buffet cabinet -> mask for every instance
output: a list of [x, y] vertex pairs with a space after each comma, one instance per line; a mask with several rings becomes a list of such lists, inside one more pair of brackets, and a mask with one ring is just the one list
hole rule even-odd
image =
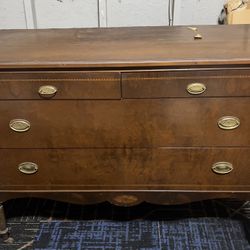
[[[236, 198], [245, 200], [250, 198], [250, 67], [250, 52], [248, 25], [236, 27], [218, 27], [207, 26], [199, 27], [203, 36], [196, 40], [190, 27], [168, 28], [164, 27], [140, 28], [47, 30], [33, 31], [0, 31], [0, 129], [1, 133], [0, 148], [0, 201], [21, 197], [39, 197], [84, 204], [108, 201], [119, 206], [132, 206], [144, 201], [159, 204], [174, 204], [214, 198]], [[0, 211], [0, 234], [7, 234], [2, 205]], [[236, 51], [228, 51], [234, 46], [243, 45]], [[226, 38], [232, 38], [231, 43], [221, 43]]]

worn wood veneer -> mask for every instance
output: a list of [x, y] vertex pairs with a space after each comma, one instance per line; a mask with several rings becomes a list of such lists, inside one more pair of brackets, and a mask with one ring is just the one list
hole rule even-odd
[[[135, 147], [164, 147], [168, 146], [181, 147], [226, 146], [239, 146], [246, 147], [250, 146], [250, 118], [248, 109], [250, 105], [250, 99], [245, 97], [235, 98], [193, 98], [173, 99], [136, 99], [85, 101], [63, 101], [50, 100], [30, 101], [23, 100], [17, 101], [0, 101], [0, 112], [2, 116], [0, 124], [0, 129], [4, 135], [5, 139], [0, 141], [0, 148], [66, 148]], [[226, 115], [235, 116], [241, 120], [240, 126], [236, 129], [227, 131], [220, 129], [217, 123], [218, 119]], [[28, 120], [31, 125], [30, 130], [24, 133], [15, 133], [9, 127], [9, 122], [15, 118], [20, 118]]]
[[[215, 190], [234, 191], [250, 191], [250, 185], [249, 181], [250, 175], [248, 168], [250, 164], [250, 148], [170, 148], [144, 149], [140, 148], [122, 149], [1, 149], [0, 156], [2, 163], [8, 170], [2, 172], [1, 190], [17, 188], [23, 190], [28, 190], [32, 189], [37, 190], [74, 190], [78, 189], [89, 190], [149, 190], [202, 190], [211, 191]], [[214, 162], [227, 161], [233, 163], [234, 169], [230, 174], [221, 176], [213, 172], [211, 168]], [[32, 176], [24, 175], [19, 171], [17, 171], [17, 167], [21, 162], [25, 162], [27, 159], [38, 164], [39, 168], [37, 173]]]
[[[237, 25], [233, 26], [202, 26], [198, 27], [203, 39], [194, 41], [194, 33], [186, 27], [160, 27], [96, 29], [26, 30], [0, 30], [0, 129], [1, 133], [0, 148], [0, 201], [21, 197], [41, 197], [84, 204], [108, 201], [117, 205], [130, 206], [144, 201], [161, 204], [173, 204], [213, 198], [227, 198], [250, 199], [250, 193], [250, 129], [250, 25]], [[6, 233], [5, 222], [1, 221], [0, 235]], [[1, 206], [1, 219], [4, 211]]]
[[249, 29], [249, 25], [216, 26], [198, 26], [199, 32], [204, 38], [200, 40], [194, 40], [194, 33], [187, 26], [177, 27], [140, 27], [95, 29], [74, 29], [17, 30], [7, 30], [1, 31], [0, 42], [0, 68], [70, 68], [74, 67], [79, 68], [97, 68], [102, 70], [109, 67], [117, 68], [154, 67], [166, 67], [170, 66], [174, 67], [183, 66], [183, 67], [211, 65], [248, 65], [250, 61], [249, 40], [250, 36]]
[[24, 99], [31, 100], [41, 100], [38, 91], [41, 86], [48, 85], [52, 85], [57, 88], [57, 92], [53, 99], [58, 100], [64, 100], [105, 99], [121, 99], [120, 82], [120, 74], [117, 72], [102, 72], [98, 73], [90, 72], [82, 72], [68, 71], [66, 72], [30, 72], [26, 73], [20, 72], [6, 72], [4, 73], [0, 72], [0, 100], [20, 100]]
[[186, 88], [188, 84], [196, 82], [201, 83], [205, 82], [206, 90], [199, 97], [250, 97], [250, 73], [249, 69], [233, 69], [227, 70], [223, 69], [199, 70], [194, 70], [180, 70], [176, 72], [168, 71], [153, 71], [126, 73], [122, 74], [122, 78], [123, 98], [166, 98], [183, 97], [191, 98]]

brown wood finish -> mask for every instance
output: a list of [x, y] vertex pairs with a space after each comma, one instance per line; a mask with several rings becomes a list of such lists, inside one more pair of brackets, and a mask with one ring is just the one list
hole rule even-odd
[[[1, 115], [0, 128], [2, 134], [4, 134], [4, 140], [0, 141], [0, 148], [72, 148], [127, 147], [201, 146], [250, 146], [250, 117], [248, 109], [250, 102], [250, 98], [185, 98], [181, 99], [128, 100], [98, 101], [55, 101], [51, 100], [43, 101], [5, 101], [0, 103], [0, 111]], [[219, 128], [217, 122], [222, 116], [235, 116], [239, 118], [241, 122], [240, 126], [233, 130], [223, 130]], [[31, 123], [31, 127], [29, 131], [22, 133], [12, 131], [9, 127], [9, 122], [13, 119], [18, 118], [26, 119]]]
[[[250, 112], [250, 25], [236, 25], [234, 26], [198, 26], [203, 39], [193, 40], [194, 33], [186, 27], [161, 27], [93, 29], [31, 30], [12, 30], [0, 31], [0, 130], [1, 134], [0, 147], [0, 201], [18, 197], [42, 197], [85, 204], [106, 201], [125, 206], [138, 204], [143, 201], [161, 204], [173, 204], [213, 198], [227, 198], [250, 199], [249, 169], [250, 159]], [[234, 116], [240, 119], [240, 125], [237, 129], [225, 131], [219, 128], [217, 122], [222, 116]], [[27, 132], [19, 133], [11, 130], [8, 123], [13, 119], [27, 119], [32, 126]], [[234, 168], [229, 174], [219, 175], [212, 172], [211, 168], [214, 162], [225, 161], [232, 163]], [[37, 92], [41, 85], [53, 85], [59, 90], [51, 100], [43, 100]], [[32, 175], [23, 174], [18, 169], [18, 163], [30, 161], [38, 164], [38, 172]], [[206, 91], [200, 95], [189, 95], [186, 90], [187, 84], [200, 81], [206, 85]]]
[[22, 99], [44, 99], [39, 95], [38, 91], [41, 86], [47, 85], [51, 85], [57, 88], [57, 93], [52, 99], [58, 100], [65, 99], [121, 99], [120, 82], [120, 74], [112, 72], [102, 72], [98, 73], [92, 72], [73, 72], [69, 71], [67, 72], [37, 72], [19, 73], [21, 72], [0, 73], [0, 100], [11, 99], [15, 100]]
[[200, 34], [204, 37], [200, 40], [194, 40], [194, 32], [189, 29], [185, 26], [179, 27], [140, 27], [118, 28], [96, 29], [75, 29], [29, 30], [2, 30], [0, 36], [0, 68], [70, 68], [74, 67], [83, 68], [95, 68], [104, 69], [110, 67], [128, 68], [132, 69], [136, 67], [164, 67], [171, 66], [175, 67], [182, 66], [186, 67], [190, 66], [219, 65], [250, 65], [250, 52], [249, 48], [250, 34], [250, 30], [249, 25], [228, 25], [217, 26], [213, 25], [211, 26], [197, 26]]
[[[250, 163], [250, 148], [159, 148], [157, 149], [58, 149], [4, 150], [0, 150], [1, 166], [1, 181], [0, 190], [11, 190], [16, 189], [29, 190], [122, 190], [191, 190], [250, 191], [250, 185], [249, 181], [250, 175], [249, 167]], [[216, 174], [211, 170], [213, 163], [224, 161], [232, 163], [234, 168], [231, 173], [224, 175]], [[26, 161], [36, 163], [39, 167], [38, 171], [34, 174], [28, 175], [21, 173], [18, 169], [19, 164]]]
[[216, 70], [200, 70], [162, 71], [127, 73], [122, 73], [122, 88], [123, 98], [153, 98], [184, 97], [188, 98], [193, 97], [186, 89], [189, 84], [194, 83], [202, 83], [207, 87], [204, 93], [194, 96], [197, 97], [237, 97], [250, 96], [250, 70], [234, 70], [230, 69], [226, 70]]
[[[102, 191], [94, 192], [89, 192], [85, 191], [77, 192], [42, 192], [18, 191], [14, 192], [8, 191], [4, 191], [0, 193], [0, 201], [6, 201], [10, 199], [18, 198], [31, 197], [49, 199], [73, 203], [78, 204], [94, 204], [103, 202], [107, 201], [116, 205], [121, 206], [132, 206], [140, 203], [144, 201], [155, 204], [161, 204], [165, 205], [180, 204], [209, 199], [214, 199], [229, 198], [231, 199], [236, 198], [240, 200], [249, 200], [250, 198], [249, 193], [243, 192], [209, 192], [187, 191], [183, 192], [171, 190], [167, 192], [154, 192], [150, 191], [142, 192], [126, 192], [122, 191], [122, 192], [117, 191], [113, 192], [100, 192]], [[120, 197], [122, 195], [131, 195], [137, 197], [138, 199], [136, 203], [128, 204], [122, 203], [115, 203], [114, 199], [118, 196]]]

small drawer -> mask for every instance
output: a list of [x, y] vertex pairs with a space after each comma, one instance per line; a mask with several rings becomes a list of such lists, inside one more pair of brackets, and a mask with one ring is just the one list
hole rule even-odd
[[192, 70], [190, 71], [168, 71], [148, 72], [126, 73], [122, 74], [122, 88], [123, 98], [157, 98], [180, 97], [205, 97], [250, 96], [250, 70]]
[[67, 72], [24, 72], [26, 73], [18, 72], [0, 73], [0, 99], [40, 99], [58, 99], [56, 100], [65, 99], [121, 99], [120, 82], [120, 77], [119, 73], [111, 72], [79, 72], [69, 71]]

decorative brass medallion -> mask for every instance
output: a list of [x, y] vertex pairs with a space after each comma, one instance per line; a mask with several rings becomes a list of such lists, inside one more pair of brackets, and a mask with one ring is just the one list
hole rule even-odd
[[32, 162], [22, 162], [24, 163], [20, 163], [18, 166], [19, 171], [25, 174], [33, 174], [37, 172], [38, 170], [38, 165]]
[[138, 198], [136, 196], [132, 195], [117, 195], [119, 196], [115, 196], [112, 200], [114, 204], [122, 206], [130, 206], [134, 204], [138, 201]]
[[239, 118], [232, 116], [224, 116], [222, 117], [218, 120], [218, 125], [221, 129], [228, 130], [236, 129], [238, 126], [239, 128], [240, 122]]
[[43, 85], [45, 86], [41, 86], [38, 91], [39, 95], [44, 98], [52, 98], [57, 92], [57, 88], [53, 86], [49, 85]]
[[217, 173], [218, 174], [226, 174], [230, 173], [233, 169], [233, 165], [231, 163], [227, 162], [216, 162], [218, 163], [214, 163], [212, 167], [213, 172]]
[[31, 125], [30, 126], [30, 122], [24, 119], [14, 119], [10, 121], [9, 126], [13, 131], [20, 132], [25, 132], [29, 130]]
[[204, 93], [206, 91], [206, 87], [205, 84], [201, 83], [190, 83], [192, 84], [188, 84], [186, 90], [187, 90], [189, 94], [196, 95], [198, 95]]

